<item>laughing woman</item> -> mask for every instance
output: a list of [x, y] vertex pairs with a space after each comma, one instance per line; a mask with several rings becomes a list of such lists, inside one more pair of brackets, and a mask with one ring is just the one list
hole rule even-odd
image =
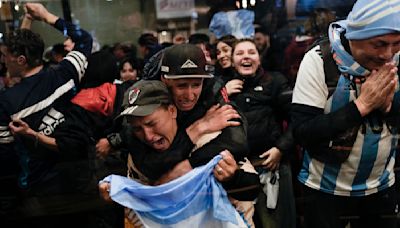
[[253, 40], [249, 39], [242, 39], [235, 44], [232, 50], [232, 62], [234, 69], [234, 79], [226, 83], [226, 88], [231, 100], [235, 102], [248, 120], [248, 141], [250, 149], [250, 157], [254, 166], [258, 165], [261, 183], [264, 183], [266, 178], [278, 179], [279, 183], [274, 186], [280, 189], [275, 192], [269, 192], [266, 198], [267, 186], [265, 184], [264, 191], [259, 195], [256, 207], [256, 213], [263, 227], [295, 227], [295, 209], [291, 175], [288, 154], [294, 148], [294, 142], [290, 130], [283, 131], [283, 122], [288, 119], [288, 112], [290, 105], [291, 96], [284, 96], [290, 89], [286, 79], [282, 74], [275, 72], [265, 72], [260, 65], [260, 56]]

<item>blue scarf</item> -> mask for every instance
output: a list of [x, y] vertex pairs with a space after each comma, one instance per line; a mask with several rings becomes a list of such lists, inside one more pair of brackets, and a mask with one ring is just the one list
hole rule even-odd
[[[331, 111], [334, 111], [342, 107], [351, 101], [356, 99], [358, 93], [359, 95], [360, 88], [359, 84], [357, 85], [356, 81], [359, 81], [359, 79], [363, 79], [370, 74], [370, 71], [366, 69], [356, 62], [352, 56], [347, 52], [342, 44], [340, 35], [346, 31], [347, 22], [343, 20], [331, 24], [329, 28], [329, 38], [334, 55], [334, 59], [336, 63], [341, 74], [337, 85], [337, 89], [332, 96], [332, 104]], [[399, 56], [397, 53], [392, 59], [398, 64], [399, 60]], [[355, 90], [355, 96], [351, 96], [349, 87]]]

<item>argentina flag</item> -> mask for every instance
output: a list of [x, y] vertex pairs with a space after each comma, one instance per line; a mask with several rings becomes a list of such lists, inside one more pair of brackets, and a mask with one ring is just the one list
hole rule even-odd
[[234, 35], [237, 39], [246, 38], [250, 38], [254, 36], [254, 28], [253, 24], [254, 20], [254, 13], [253, 11], [241, 9], [241, 10], [230, 11], [226, 12], [219, 12], [214, 15], [210, 23], [209, 28], [211, 32], [215, 35], [218, 40], [223, 36], [228, 35]]
[[222, 157], [218, 155], [206, 165], [194, 169], [185, 175], [165, 184], [157, 186], [146, 186], [128, 178], [116, 175], [111, 175], [102, 180], [111, 184], [110, 192], [110, 196], [112, 200], [122, 205], [135, 211], [144, 226], [153, 228], [162, 227], [175, 227], [179, 228], [196, 227], [211, 227], [216, 228], [247, 227], [242, 218], [234, 208], [229, 201], [226, 192], [213, 175], [213, 168]]

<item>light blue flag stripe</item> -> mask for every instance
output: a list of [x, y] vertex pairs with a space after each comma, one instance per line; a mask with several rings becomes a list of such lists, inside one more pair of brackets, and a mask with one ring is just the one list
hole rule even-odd
[[110, 182], [111, 186], [110, 193], [112, 200], [124, 206], [132, 209], [143, 218], [149, 219], [159, 224], [175, 224], [195, 215], [208, 210], [212, 210], [213, 219], [224, 221], [238, 225], [237, 214], [238, 214], [229, 201], [225, 191], [222, 186], [218, 183], [213, 175], [213, 168], [222, 157], [218, 155], [206, 165], [194, 169], [185, 175], [168, 183], [158, 186], [146, 186], [125, 177], [114, 175], [107, 176], [103, 181]]
[[311, 158], [306, 150], [305, 152], [304, 150], [304, 155], [302, 165], [302, 167], [300, 171], [298, 176], [298, 180], [302, 183], [306, 183], [306, 182], [308, 178], [310, 173], [309, 172], [309, 167], [311, 162]]
[[[332, 95], [332, 99], [331, 112], [336, 111], [344, 106], [349, 103], [350, 95], [350, 81], [346, 78], [344, 76], [340, 76], [335, 92]], [[321, 179], [320, 188], [327, 191], [333, 191], [336, 187], [336, 181], [342, 164], [333, 164], [335, 163], [330, 164], [326, 163], [324, 168], [322, 177]]]
[[[389, 171], [385, 169], [385, 170], [380, 178], [380, 183], [382, 184], [378, 187], [379, 191], [381, 189], [385, 189], [389, 187], [389, 179], [390, 173]], [[396, 153], [396, 149], [398, 142], [396, 141], [398, 141], [397, 137], [393, 137], [392, 140], [390, 156], [388, 157], [386, 162], [385, 167], [388, 167], [388, 165], [391, 160], [391, 159], [395, 159]], [[399, 130], [395, 129], [396, 132]]]
[[374, 134], [370, 128], [371, 127], [367, 127], [363, 145], [361, 157], [356, 175], [353, 181], [351, 196], [360, 196], [365, 195], [361, 192], [367, 189], [366, 181], [370, 175], [372, 170], [374, 166], [374, 162], [376, 159], [378, 153], [378, 149], [379, 143], [381, 136], [381, 134]]

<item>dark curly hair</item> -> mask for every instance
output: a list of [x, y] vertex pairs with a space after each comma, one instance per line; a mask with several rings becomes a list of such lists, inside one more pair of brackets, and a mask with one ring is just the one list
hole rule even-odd
[[304, 25], [305, 34], [312, 35], [310, 36], [317, 37], [323, 35], [327, 35], [329, 25], [336, 20], [336, 16], [334, 12], [328, 9], [322, 8], [316, 8], [310, 15], [305, 22]]
[[30, 30], [26, 29], [19, 29], [7, 34], [5, 38], [4, 44], [7, 48], [8, 52], [15, 56], [19, 56], [21, 55], [25, 56], [28, 66], [32, 68], [43, 64], [42, 58], [44, 50], [44, 42], [39, 34], [35, 33]]

